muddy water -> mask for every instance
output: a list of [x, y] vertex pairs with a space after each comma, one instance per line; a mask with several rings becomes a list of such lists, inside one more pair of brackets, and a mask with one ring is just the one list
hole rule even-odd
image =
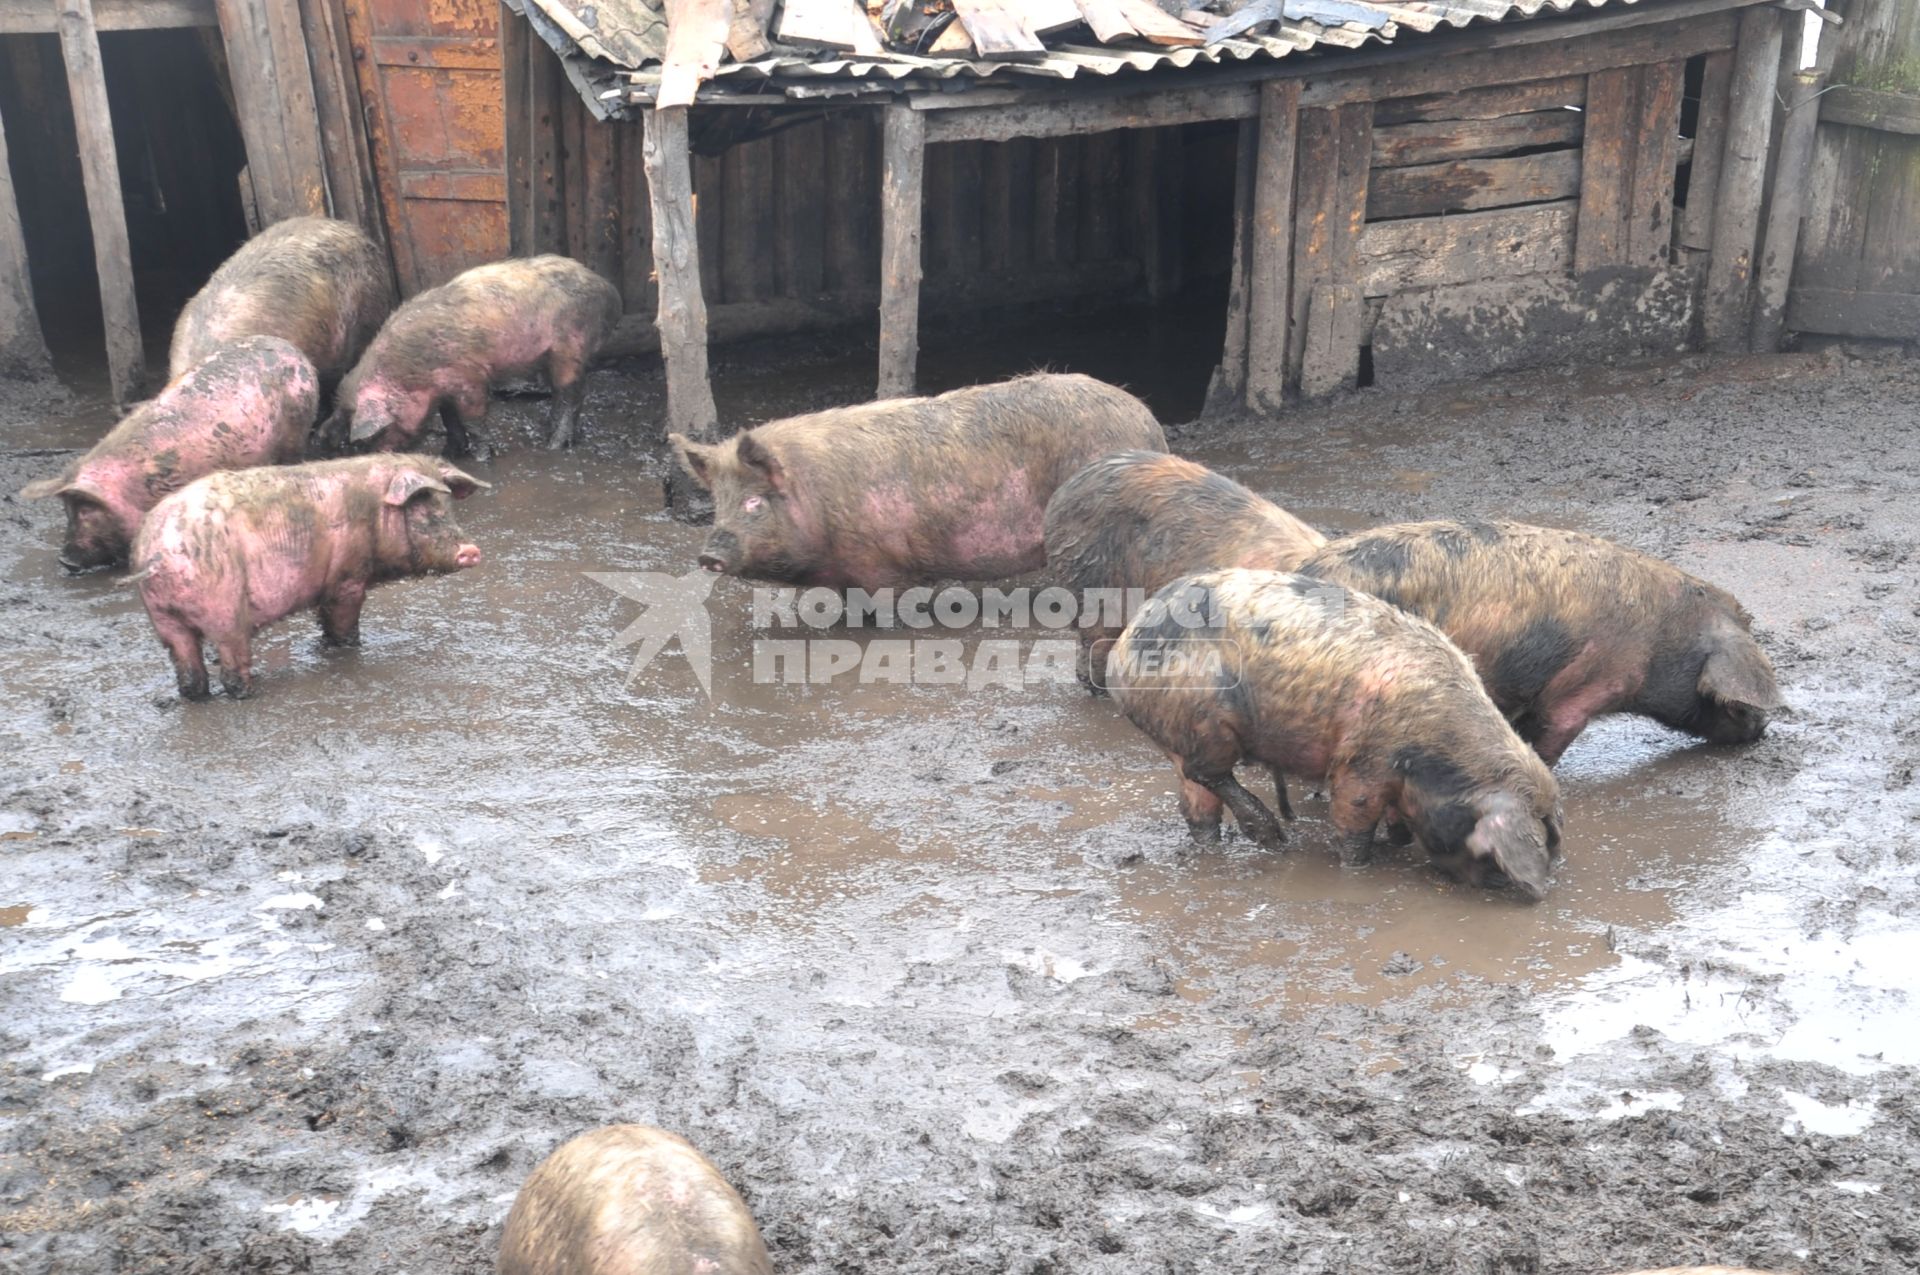
[[[1300, 794], [1286, 850], [1187, 843], [1168, 765], [1110, 707], [1069, 686], [792, 685], [755, 680], [755, 630], [748, 586], [720, 580], [710, 592], [711, 694], [676, 641], [636, 673], [622, 635], [646, 610], [595, 576], [690, 572], [700, 534], [662, 516], [659, 451], [617, 420], [649, 418], [658, 386], [638, 374], [597, 380], [585, 448], [558, 458], [536, 449], [538, 402], [503, 404], [488, 427], [506, 446], [460, 519], [488, 556], [481, 570], [378, 590], [357, 651], [326, 652], [304, 618], [263, 635], [256, 700], [184, 707], [135, 601], [107, 577], [59, 578], [52, 510], [6, 506], [0, 744], [11, 761], [0, 817], [1, 1199], [25, 1269], [96, 1269], [102, 1234], [140, 1270], [204, 1251], [209, 1269], [350, 1268], [483, 1269], [515, 1185], [541, 1153], [584, 1124], [646, 1118], [690, 1132], [746, 1191], [786, 1269], [1185, 1269], [1205, 1251], [1224, 1269], [1598, 1269], [1718, 1256], [1807, 1270], [1887, 1269], [1915, 1197], [1904, 1099], [1917, 1044], [1910, 699], [1912, 433], [1889, 427], [1911, 387], [1901, 371], [1835, 371], [1796, 403], [1826, 422], [1822, 453], [1741, 366], [1685, 371], [1716, 406], [1686, 429], [1756, 431], [1741, 470], [1670, 422], [1683, 410], [1646, 385], [1605, 381], [1415, 401], [1364, 399], [1344, 413], [1184, 437], [1180, 445], [1332, 530], [1443, 512], [1521, 516], [1628, 538], [1733, 587], [1754, 612], [1795, 707], [1757, 749], [1707, 749], [1642, 722], [1603, 722], [1563, 761], [1568, 857], [1543, 905], [1453, 885], [1400, 851], [1359, 872], [1338, 868], [1322, 801]], [[1713, 1150], [1720, 1216], [1632, 1229], [1699, 1183], [1663, 1179], [1677, 1142]], [[779, 411], [774, 368], [722, 379], [742, 418]], [[1803, 1137], [1823, 1140], [1817, 1199], [1779, 1184]], [[99, 422], [86, 416], [25, 427], [22, 447], [77, 445]], [[803, 398], [859, 378], [845, 361], [799, 362]], [[65, 1186], [76, 1163], [115, 1187], [96, 1198]], [[25, 456], [0, 475], [9, 489], [58, 462]], [[1610, 1188], [1570, 1197], [1547, 1185], [1564, 1173]], [[1867, 468], [1844, 433], [1880, 423]], [[1610, 451], [1581, 441], [1626, 420]]]

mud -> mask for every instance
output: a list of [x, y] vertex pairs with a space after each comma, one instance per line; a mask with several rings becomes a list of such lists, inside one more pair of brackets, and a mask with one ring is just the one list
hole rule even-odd
[[[488, 1271], [514, 1189], [545, 1153], [587, 1126], [630, 1120], [685, 1132], [743, 1192], [783, 1272], [1343, 1271], [1590, 1272], [1708, 1261], [1803, 1272], [1904, 1271], [1920, 1263], [1920, 1067], [1915, 568], [1920, 367], [1807, 355], [1531, 374], [1406, 396], [1374, 392], [1281, 421], [1184, 428], [1173, 444], [1333, 530], [1422, 516], [1522, 516], [1617, 537], [1732, 587], [1752, 610], [1792, 706], [1762, 744], [1708, 749], [1641, 722], [1601, 723], [1563, 761], [1568, 857], [1544, 905], [1454, 886], [1406, 855], [1342, 872], [1320, 800], [1304, 800], [1286, 852], [1187, 846], [1164, 759], [1078, 689], [756, 684], [745, 584], [715, 585], [711, 699], [673, 647], [627, 682], [633, 651], [613, 644], [642, 609], [584, 573], [690, 570], [700, 534], [660, 512], [659, 378], [643, 365], [595, 374], [577, 451], [542, 452], [537, 399], [498, 405], [484, 427], [502, 449], [460, 519], [488, 561], [462, 577], [377, 590], [356, 651], [325, 651], [305, 619], [261, 635], [254, 701], [183, 706], [131, 590], [58, 573], [55, 518], [0, 500], [0, 1148], [0, 1267], [37, 1272]], [[859, 396], [871, 363], [828, 342], [748, 349], [719, 359], [721, 413], [740, 423]], [[102, 430], [98, 407], [6, 403], [0, 490], [14, 491]], [[1139, 385], [1165, 419], [1191, 414], [1203, 388], [1189, 375]], [[929, 389], [1016, 369], [930, 351]], [[1101, 357], [1151, 369], [1150, 333]]]

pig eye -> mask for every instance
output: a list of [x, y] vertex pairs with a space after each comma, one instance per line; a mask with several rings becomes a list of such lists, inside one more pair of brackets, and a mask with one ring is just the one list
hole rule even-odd
[[763, 506], [764, 500], [762, 496], [757, 494], [745, 497], [741, 504], [741, 511], [746, 512], [755, 512]]

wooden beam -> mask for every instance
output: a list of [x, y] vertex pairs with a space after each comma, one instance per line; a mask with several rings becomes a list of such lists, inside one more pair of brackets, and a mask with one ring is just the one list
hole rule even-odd
[[1019, 10], [1002, 0], [954, 0], [954, 9], [974, 46], [978, 57], [985, 59], [1017, 59], [1044, 55], [1045, 47], [1025, 24]]
[[[218, 26], [213, 0], [100, 0], [94, 6], [95, 31], [123, 31], [207, 27]], [[0, 35], [33, 34], [59, 34], [58, 8], [44, 0], [0, 0]]]
[[261, 0], [215, 0], [240, 130], [246, 151], [248, 174], [263, 227], [301, 213], [282, 126], [283, 102], [266, 25], [265, 7]]
[[621, 186], [618, 168], [618, 133], [631, 126], [618, 121], [593, 119], [590, 112], [583, 112], [584, 146], [582, 181], [569, 194], [583, 203], [585, 242], [577, 257], [607, 281], [618, 286], [621, 280]]
[[1164, 127], [1216, 120], [1253, 118], [1258, 112], [1256, 85], [1234, 85], [1220, 90], [1193, 89], [1140, 93], [1128, 96], [1027, 105], [953, 109], [927, 113], [925, 136], [928, 143], [980, 140], [1003, 141], [1017, 137], [1051, 137], [1132, 129]]
[[1508, 154], [1519, 150], [1580, 143], [1584, 124], [1599, 106], [1591, 102], [1586, 113], [1565, 109], [1553, 109], [1481, 120], [1414, 122], [1373, 128], [1372, 163], [1381, 168]]
[[1636, 131], [1628, 192], [1625, 261], [1631, 265], [1663, 265], [1669, 262], [1673, 238], [1673, 206], [1677, 169], [1684, 63], [1676, 61], [1649, 65], [1640, 69]]
[[1578, 22], [1530, 22], [1491, 26], [1445, 39], [1420, 39], [1370, 59], [1360, 55], [1326, 60], [1341, 67], [1305, 77], [1302, 99], [1303, 108], [1422, 95], [1591, 73], [1614, 67], [1668, 61], [1733, 46], [1739, 17], [1733, 12], [1758, 0], [1678, 0]]
[[1360, 289], [1350, 283], [1322, 283], [1315, 286], [1307, 308], [1306, 336], [1301, 371], [1301, 398], [1319, 399], [1356, 387], [1365, 307]]
[[1695, 127], [1686, 206], [1682, 214], [1678, 238], [1681, 248], [1704, 251], [1711, 247], [1713, 215], [1723, 157], [1733, 56], [1730, 49], [1708, 54], [1704, 62], [1702, 84]]
[[1920, 94], [1867, 89], [1846, 85], [1836, 85], [1824, 94], [1820, 107], [1821, 122], [1910, 135], [1920, 135]]
[[509, 254], [515, 256], [533, 255], [530, 236], [533, 194], [531, 173], [532, 105], [529, 83], [528, 47], [531, 36], [530, 23], [503, 0], [499, 5], [500, 48], [504, 117], [504, 155], [507, 183], [507, 202]]
[[1794, 287], [1790, 292], [1785, 326], [1797, 331], [1908, 341], [1920, 339], [1920, 294], [1828, 288]]
[[[1242, 121], [1238, 127], [1232, 212], [1233, 238], [1222, 357], [1209, 386], [1204, 414], [1209, 416], [1244, 406], [1247, 398], [1249, 281], [1254, 196], [1260, 129], [1258, 122]], [[1283, 381], [1277, 372], [1272, 381], [1277, 390]]]
[[918, 316], [922, 275], [922, 209], [926, 138], [925, 115], [898, 103], [884, 109], [881, 203], [881, 280], [878, 399], [907, 396], [914, 392], [918, 349]]
[[258, 26], [270, 60], [281, 112], [277, 124], [289, 184], [288, 191], [296, 215], [326, 216], [328, 212], [325, 148], [307, 41], [297, 5], [280, 0], [263, 4], [258, 11]]
[[[652, 227], [652, 253], [658, 281], [659, 305], [656, 319], [665, 367], [668, 429], [698, 440], [711, 440], [717, 432], [717, 415], [708, 374], [707, 306], [701, 289], [699, 253], [693, 196], [687, 107], [649, 109], [643, 113], [643, 162], [649, 193]], [[669, 506], [684, 514], [694, 496], [688, 484], [668, 480]]]
[[1579, 274], [1604, 267], [1624, 264], [1627, 258], [1628, 226], [1635, 144], [1638, 135], [1642, 67], [1615, 67], [1591, 74], [1585, 111], [1586, 128], [1582, 143], [1582, 165], [1574, 269]]
[[1750, 349], [1756, 352], [1778, 352], [1784, 333], [1789, 290], [1800, 234], [1817, 125], [1822, 115], [1819, 75], [1799, 72], [1787, 84], [1782, 131], [1763, 250], [1757, 275], [1758, 293], [1750, 337]]
[[528, 40], [529, 205], [527, 253], [566, 253], [566, 220], [563, 202], [565, 191], [561, 138], [565, 100], [572, 95], [556, 54], [540, 39]]
[[59, 0], [60, 36], [77, 136], [103, 314], [110, 386], [115, 403], [125, 406], [135, 400], [144, 383], [144, 353], [117, 157], [97, 32], [89, 0]]
[[1524, 156], [1461, 160], [1373, 171], [1369, 184], [1367, 214], [1369, 222], [1553, 201], [1576, 196], [1581, 188], [1582, 150], [1569, 149]]
[[1456, 120], [1484, 120], [1522, 113], [1585, 105], [1587, 88], [1585, 77], [1575, 75], [1455, 92], [1443, 92], [1418, 97], [1387, 99], [1376, 104], [1375, 123], [1377, 132], [1387, 126], [1423, 121]]
[[1555, 203], [1450, 216], [1381, 222], [1366, 226], [1358, 247], [1358, 281], [1365, 296], [1385, 296], [1407, 289], [1568, 270], [1572, 262], [1577, 201]]
[[41, 377], [52, 370], [38, 319], [28, 269], [26, 248], [9, 164], [4, 122], [0, 120], [0, 377]]
[[[300, 12], [312, 65], [316, 109], [319, 119], [330, 212], [334, 217], [360, 224], [384, 250], [387, 236], [380, 212], [360, 99], [343, 12], [333, 0], [300, 0]], [[524, 38], [525, 22], [515, 19]]]
[[[1247, 236], [1245, 384], [1246, 406], [1257, 413], [1276, 413], [1283, 407], [1290, 346], [1289, 323], [1295, 264], [1295, 204], [1305, 120], [1298, 108], [1300, 88], [1296, 81], [1273, 81], [1261, 86]], [[1311, 187], [1317, 197], [1321, 187], [1316, 183]]]
[[1290, 306], [1292, 328], [1287, 345], [1289, 378], [1297, 384], [1305, 354], [1306, 327], [1313, 291], [1322, 284], [1352, 282], [1359, 267], [1357, 249], [1365, 222], [1367, 191], [1372, 152], [1372, 103], [1362, 101], [1321, 110], [1301, 112], [1298, 205]]
[[1703, 317], [1706, 339], [1711, 349], [1729, 350], [1745, 348], [1749, 335], [1751, 288], [1768, 157], [1775, 86], [1782, 40], [1781, 15], [1777, 10], [1756, 8], [1742, 14], [1730, 88], [1728, 129], [1713, 225], [1713, 247], [1708, 266]]

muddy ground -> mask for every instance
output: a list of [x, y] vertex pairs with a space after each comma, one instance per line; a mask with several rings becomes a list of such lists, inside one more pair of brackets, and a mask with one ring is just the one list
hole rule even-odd
[[[661, 514], [658, 374], [640, 364], [595, 376], [583, 447], [559, 457], [537, 450], [539, 401], [499, 405], [492, 493], [461, 508], [489, 561], [465, 576], [388, 586], [369, 602], [362, 650], [325, 653], [305, 618], [264, 638], [257, 699], [183, 706], [135, 599], [105, 576], [60, 576], [56, 509], [0, 500], [0, 1265], [31, 1272], [484, 1272], [517, 1184], [549, 1149], [586, 1126], [633, 1119], [688, 1133], [744, 1192], [783, 1272], [1591, 1272], [1709, 1260], [1802, 1272], [1902, 1271], [1920, 1266], [1920, 881], [1916, 881], [1918, 365], [1831, 353], [1531, 375], [1400, 397], [1374, 392], [1277, 422], [1186, 428], [1174, 444], [1333, 528], [1417, 515], [1512, 515], [1612, 534], [1737, 590], [1793, 704], [1764, 742], [1742, 751], [1698, 747], [1645, 723], [1606, 722], [1564, 760], [1569, 855], [1543, 905], [1450, 885], [1409, 856], [1342, 873], [1320, 801], [1306, 801], [1287, 852], [1187, 846], [1164, 762], [1110, 708], [1071, 689], [756, 684], [746, 585], [714, 588], [712, 698], [671, 648], [626, 684], [632, 651], [613, 644], [642, 609], [584, 573], [689, 570], [699, 535]], [[719, 359], [722, 414], [739, 422], [861, 395], [871, 355], [830, 342], [740, 350]], [[103, 409], [85, 400], [6, 409], [0, 490], [13, 491], [99, 432]], [[1064, 361], [1138, 380], [1153, 361], [1107, 332]], [[1189, 376], [1146, 385], [1165, 419], [1191, 416], [1201, 387]], [[1004, 368], [933, 350], [935, 387]]]

